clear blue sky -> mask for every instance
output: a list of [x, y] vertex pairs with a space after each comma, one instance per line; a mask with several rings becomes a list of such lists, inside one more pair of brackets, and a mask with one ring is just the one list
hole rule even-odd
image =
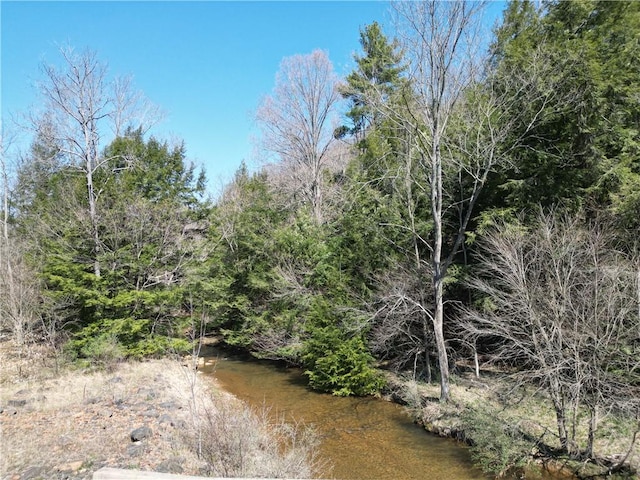
[[[279, 64], [283, 57], [308, 53], [317, 48], [327, 51], [338, 74], [347, 74], [354, 66], [353, 53], [359, 51], [359, 29], [376, 20], [389, 32], [388, 3], [367, 1], [293, 2], [140, 1], [80, 2], [23, 2], [2, 0], [1, 5], [1, 109], [3, 118], [38, 105], [38, 95], [33, 83], [41, 78], [39, 67], [43, 62], [59, 64], [58, 46], [68, 44], [80, 50], [88, 48], [96, 51], [100, 59], [108, 64], [111, 75], [133, 75], [136, 87], [168, 113], [167, 119], [153, 131], [160, 139], [179, 138], [185, 141], [189, 158], [206, 169], [211, 190], [216, 190], [220, 179], [229, 179], [242, 160], [252, 161], [252, 137], [256, 133], [252, 116], [262, 97], [271, 91]], [[503, 5], [496, 3], [491, 6], [498, 14]]]

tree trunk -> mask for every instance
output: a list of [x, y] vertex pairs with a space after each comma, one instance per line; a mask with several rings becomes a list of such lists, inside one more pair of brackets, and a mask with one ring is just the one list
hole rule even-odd
[[94, 246], [94, 275], [99, 278], [101, 274], [99, 255], [101, 251], [101, 245], [99, 236], [97, 216], [96, 205], [96, 201], [93, 184], [92, 171], [87, 164], [87, 184], [89, 207], [90, 220], [91, 222], [92, 238]]
[[559, 439], [562, 451], [569, 453], [568, 431], [566, 423], [566, 414], [563, 401], [562, 400], [562, 394], [560, 390], [560, 387], [557, 382], [552, 380], [550, 387], [550, 391], [555, 413]]
[[443, 229], [442, 198], [442, 160], [439, 142], [439, 127], [436, 122], [433, 129], [434, 135], [431, 154], [431, 200], [432, 218], [434, 222], [433, 267], [433, 278], [434, 305], [433, 324], [439, 365], [441, 390], [440, 395], [440, 402], [447, 402], [449, 398], [449, 368], [443, 329], [443, 283], [446, 272], [442, 262]]
[[598, 410], [597, 405], [593, 405], [590, 409], [590, 420], [588, 436], [588, 441], [586, 454], [589, 459], [594, 458], [594, 448], [595, 436], [597, 428], [598, 420]]
[[440, 384], [441, 388], [440, 397], [440, 402], [447, 402], [449, 399], [449, 372], [448, 359], [443, 331], [443, 309], [442, 278], [436, 278], [434, 275], [435, 309], [433, 320], [435, 337], [438, 356], [440, 375]]

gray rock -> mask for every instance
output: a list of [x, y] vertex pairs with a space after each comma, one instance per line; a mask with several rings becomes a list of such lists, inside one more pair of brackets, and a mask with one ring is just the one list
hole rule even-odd
[[174, 422], [172, 426], [173, 426], [179, 429], [186, 429], [187, 427], [187, 422], [184, 420], [180, 419], [175, 421]]
[[168, 401], [170, 402], [163, 402], [159, 404], [159, 407], [163, 409], [170, 410], [175, 410], [180, 408], [178, 404], [177, 403], [173, 401]]
[[147, 438], [151, 437], [153, 434], [152, 430], [147, 426], [143, 426], [136, 429], [131, 432], [130, 437], [132, 442], [140, 441]]
[[158, 420], [160, 424], [167, 423], [172, 426], [174, 426], [174, 422], [172, 417], [171, 416], [167, 414], [164, 414], [160, 416]]
[[152, 399], [156, 398], [157, 394], [156, 393], [153, 389], [147, 388], [140, 388], [137, 393], [146, 397], [146, 399]]
[[27, 404], [27, 400], [25, 399], [10, 399], [12, 400], [8, 400], [7, 403], [9, 406], [18, 407], [22, 407], [26, 405]]
[[179, 474], [183, 472], [183, 469], [181, 465], [183, 459], [177, 458], [172, 458], [162, 462], [157, 466], [155, 470], [162, 473], [166, 473]]
[[127, 455], [131, 457], [137, 457], [141, 456], [144, 452], [144, 447], [140, 444], [132, 444], [134, 445], [129, 445], [127, 449]]

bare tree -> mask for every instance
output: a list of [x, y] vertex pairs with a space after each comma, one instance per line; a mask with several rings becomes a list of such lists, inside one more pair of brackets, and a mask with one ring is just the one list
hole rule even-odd
[[0, 179], [2, 183], [2, 235], [0, 239], [0, 301], [0, 331], [8, 330], [18, 345], [23, 345], [40, 320], [40, 286], [36, 276], [25, 260], [24, 253], [24, 245], [20, 238], [14, 235], [10, 227], [10, 203], [12, 179], [10, 173], [9, 151], [13, 140], [13, 135], [7, 133], [4, 125], [0, 123]]
[[129, 76], [116, 77], [112, 83], [112, 96], [114, 105], [111, 130], [117, 138], [125, 134], [127, 127], [140, 127], [144, 135], [148, 130], [161, 121], [164, 116], [164, 112], [155, 104], [150, 101], [141, 91], [136, 90], [133, 84], [133, 78]]
[[416, 144], [415, 152], [410, 150], [407, 159], [416, 154], [417, 161], [429, 172], [427, 189], [430, 193], [431, 217], [433, 224], [433, 233], [429, 242], [423, 242], [430, 252], [431, 259], [433, 298], [433, 311], [426, 312], [433, 325], [440, 373], [441, 401], [447, 401], [449, 397], [449, 370], [443, 326], [443, 286], [449, 265], [457, 248], [453, 248], [450, 255], [443, 254], [444, 224], [444, 183], [443, 171], [448, 167], [442, 151], [446, 152], [447, 129], [457, 106], [462, 100], [465, 90], [476, 80], [479, 73], [479, 60], [476, 54], [476, 36], [482, 4], [462, 1], [446, 2], [432, 1], [422, 2], [399, 2], [394, 4], [403, 50], [409, 62], [408, 72], [413, 91], [405, 101], [407, 115], [401, 122], [404, 129], [409, 131]]
[[[470, 281], [470, 286], [483, 297], [484, 309], [464, 309], [465, 326], [470, 339], [491, 341], [495, 348], [495, 361], [514, 368], [513, 377], [522, 382], [537, 384], [547, 392], [555, 413], [559, 441], [562, 448], [574, 457], [592, 458], [600, 419], [609, 412], [636, 417], [638, 410], [637, 371], [640, 367], [638, 336], [640, 329], [638, 267], [627, 256], [611, 247], [611, 238], [601, 224], [593, 223], [585, 226], [579, 217], [541, 215], [531, 228], [502, 224], [484, 238], [478, 276]], [[588, 435], [581, 449], [579, 433], [580, 424], [586, 417]]]
[[[396, 190], [401, 194], [407, 213], [404, 225], [394, 225], [411, 235], [416, 272], [430, 272], [431, 278], [424, 281], [429, 283], [412, 301], [422, 303], [424, 316], [432, 325], [440, 373], [441, 401], [448, 401], [450, 376], [445, 338], [444, 305], [444, 287], [451, 267], [464, 245], [468, 226], [489, 174], [506, 161], [538, 120], [539, 113], [554, 97], [553, 92], [535, 87], [548, 65], [537, 52], [532, 52], [531, 71], [503, 73], [486, 69], [486, 57], [479, 52], [481, 15], [485, 4], [481, 2], [451, 1], [396, 2], [397, 26], [405, 57], [409, 63], [407, 71], [409, 88], [403, 89], [400, 102], [378, 104], [377, 108], [396, 128], [406, 145], [400, 159], [405, 165], [397, 173]], [[429, 218], [417, 218], [416, 195], [428, 196]], [[523, 113], [514, 113], [513, 104], [528, 99], [538, 109], [524, 118]], [[512, 126], [517, 122], [525, 125], [514, 134]], [[505, 83], [514, 82], [514, 88], [504, 88]], [[372, 101], [382, 96], [373, 94]]]
[[256, 117], [262, 129], [262, 144], [265, 150], [271, 153], [290, 175], [294, 190], [299, 191], [311, 207], [315, 220], [319, 223], [323, 223], [323, 171], [329, 159], [330, 147], [334, 140], [332, 118], [335, 106], [341, 97], [336, 87], [337, 79], [333, 71], [333, 67], [326, 53], [320, 50], [316, 50], [308, 55], [294, 55], [283, 60], [276, 78], [276, 83], [273, 93], [265, 98], [258, 110]]
[[[69, 165], [83, 173], [86, 179], [88, 208], [92, 231], [94, 274], [99, 277], [102, 272], [99, 259], [102, 248], [98, 226], [97, 193], [94, 184], [94, 175], [109, 159], [101, 158], [100, 153], [101, 140], [105, 129], [110, 123], [113, 132], [118, 135], [127, 121], [141, 120], [153, 122], [160, 120], [156, 110], [138, 93], [132, 92], [130, 80], [110, 82], [107, 76], [107, 66], [99, 61], [95, 53], [89, 50], [79, 54], [70, 47], [60, 49], [64, 62], [62, 68], [44, 64], [42, 68], [45, 79], [39, 86], [54, 128], [49, 131], [53, 141], [60, 146], [61, 152], [67, 159]], [[38, 127], [37, 120], [34, 126]]]

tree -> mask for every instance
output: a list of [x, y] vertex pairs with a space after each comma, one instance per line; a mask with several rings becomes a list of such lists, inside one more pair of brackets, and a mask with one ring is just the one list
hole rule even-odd
[[[562, 449], [575, 458], [594, 458], [599, 419], [608, 412], [637, 419], [638, 400], [637, 395], [639, 359], [637, 339], [640, 326], [640, 280], [637, 262], [614, 248], [609, 230], [596, 220], [585, 224], [581, 216], [538, 213], [537, 221], [527, 228], [520, 223], [500, 223], [484, 237], [477, 272], [468, 283], [478, 295], [477, 308], [464, 308], [465, 326], [470, 340], [489, 342], [493, 347], [494, 362], [510, 367], [514, 380], [540, 386], [545, 390], [555, 413], [558, 438]], [[582, 421], [586, 421], [587, 439], [578, 435]]]
[[332, 123], [335, 107], [340, 97], [336, 87], [337, 80], [331, 63], [326, 53], [317, 50], [308, 55], [297, 55], [283, 59], [281, 63], [273, 93], [265, 98], [255, 115], [262, 129], [262, 144], [265, 150], [276, 156], [277, 161], [284, 166], [295, 184], [291, 186], [294, 191], [301, 191], [304, 199], [310, 206], [317, 224], [323, 222], [323, 170], [329, 159], [329, 150], [334, 140]]
[[105, 123], [112, 120], [116, 134], [120, 132], [124, 123], [123, 112], [131, 115], [130, 121], [134, 119], [132, 107], [140, 103], [139, 96], [127, 93], [130, 84], [123, 82], [109, 83], [106, 65], [98, 60], [94, 52], [88, 51], [78, 54], [70, 47], [60, 49], [64, 63], [62, 68], [45, 64], [42, 68], [45, 78], [40, 87], [52, 128], [46, 131], [58, 146], [70, 166], [84, 174], [87, 193], [87, 202], [93, 246], [93, 271], [97, 278], [101, 276], [101, 267], [99, 259], [102, 250], [99, 228], [98, 193], [94, 184], [94, 176], [108, 159], [101, 158], [99, 149]]
[[346, 127], [348, 133], [355, 136], [356, 140], [362, 140], [366, 131], [375, 121], [376, 110], [371, 100], [372, 96], [376, 97], [376, 102], [386, 101], [390, 97], [401, 87], [403, 83], [401, 75], [404, 69], [402, 62], [402, 56], [398, 49], [398, 42], [389, 42], [376, 21], [360, 30], [360, 43], [364, 56], [354, 55], [357, 65], [356, 69], [347, 76], [345, 84], [341, 86], [340, 90], [343, 96], [350, 101], [351, 107], [346, 115], [352, 121], [352, 127]]
[[9, 134], [4, 124], [0, 123], [0, 179], [2, 187], [2, 230], [0, 238], [0, 290], [2, 294], [0, 300], [0, 330], [7, 330], [18, 345], [23, 345], [27, 340], [31, 331], [38, 319], [39, 284], [32, 271], [26, 264], [24, 260], [24, 246], [10, 225], [11, 219], [12, 181], [9, 154], [13, 140], [13, 135]]
[[451, 168], [449, 158], [445, 157], [447, 150], [447, 131], [456, 107], [462, 101], [465, 90], [477, 80], [480, 66], [474, 48], [481, 4], [466, 2], [404, 2], [395, 4], [401, 38], [409, 65], [408, 74], [412, 89], [411, 96], [405, 99], [409, 118], [402, 118], [401, 123], [411, 134], [416, 147], [407, 152], [407, 160], [411, 161], [415, 158], [428, 173], [426, 188], [430, 193], [430, 217], [433, 227], [430, 241], [427, 246], [431, 257], [433, 300], [433, 311], [428, 313], [433, 325], [440, 373], [441, 401], [447, 401], [449, 397], [449, 367], [443, 325], [443, 288], [448, 269], [464, 237], [464, 233], [457, 236], [448, 254], [443, 254], [444, 240], [444, 181]]
[[[532, 1], [514, 1], [509, 4], [503, 23], [497, 30], [492, 52], [495, 68], [509, 71], [529, 69], [531, 51], [538, 51], [555, 65], [555, 71], [540, 77], [536, 88], [554, 91], [560, 98], [572, 98], [571, 102], [552, 102], [541, 110], [526, 97], [513, 105], [514, 112], [530, 112], [528, 116], [521, 115], [522, 123], [533, 115], [540, 115], [537, 123], [522, 140], [522, 148], [512, 155], [510, 164], [498, 176], [494, 190], [501, 192], [495, 199], [495, 206], [509, 206], [516, 209], [531, 208], [541, 204], [548, 207], [560, 203], [576, 208], [582, 206], [596, 210], [605, 208], [618, 220], [621, 230], [633, 231], [638, 225], [638, 155], [640, 140], [638, 129], [638, 101], [640, 78], [640, 50], [637, 43], [637, 32], [640, 28], [640, 6], [635, 2], [611, 2], [590, 0], [575, 2], [548, 2], [544, 10], [536, 9]], [[517, 135], [521, 125], [514, 124], [514, 131]]]
[[[192, 308], [186, 297], [198, 295], [187, 291], [192, 274], [207, 255], [207, 204], [199, 200], [204, 192], [204, 176], [196, 174], [195, 165], [187, 163], [184, 145], [171, 146], [152, 137], [145, 141], [141, 129], [129, 129], [123, 137], [116, 138], [105, 150], [106, 166], [95, 173], [94, 179], [101, 192], [101, 215], [99, 219], [102, 247], [99, 259], [103, 267], [99, 282], [70, 270], [68, 257], [56, 264], [53, 260], [46, 261], [45, 275], [60, 294], [86, 291], [86, 296], [75, 295], [78, 302], [74, 307], [85, 313], [73, 328], [74, 337], [67, 347], [82, 356], [90, 356], [104, 342], [116, 344], [123, 355], [140, 356], [155, 354], [166, 349], [184, 347], [183, 333]], [[132, 159], [131, 167], [120, 168], [125, 157]], [[73, 254], [78, 255], [80, 249], [74, 249]]]
[[[468, 238], [468, 229], [484, 187], [492, 173], [519, 147], [521, 139], [539, 120], [535, 112], [515, 135], [511, 134], [514, 125], [523, 116], [513, 109], [514, 100], [530, 95], [531, 103], [541, 109], [556, 98], [553, 92], [533, 87], [552, 67], [543, 57], [532, 51], [530, 69], [526, 71], [497, 71], [490, 68], [484, 56], [477, 51], [480, 43], [479, 28], [483, 4], [468, 2], [404, 2], [396, 4], [399, 31], [404, 54], [408, 61], [407, 80], [409, 87], [402, 90], [402, 108], [397, 108], [397, 102], [377, 106], [388, 121], [394, 124], [400, 140], [398, 178], [394, 187], [407, 213], [402, 224], [389, 226], [406, 232], [412, 259], [408, 264], [430, 286], [413, 296], [412, 301], [432, 324], [440, 373], [441, 401], [449, 399], [449, 371], [444, 319], [445, 285], [452, 280], [451, 275]], [[501, 81], [512, 85], [512, 89], [502, 88]]]

